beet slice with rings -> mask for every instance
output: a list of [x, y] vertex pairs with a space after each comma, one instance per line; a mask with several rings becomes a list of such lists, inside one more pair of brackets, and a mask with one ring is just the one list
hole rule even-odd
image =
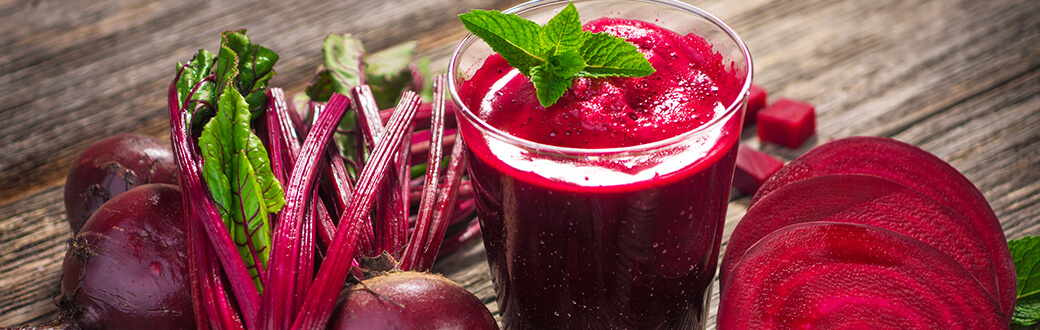
[[893, 231], [911, 237], [931, 246], [948, 255], [969, 271], [990, 295], [997, 296], [997, 281], [988, 252], [972, 228], [962, 218], [934, 200], [912, 189], [892, 181], [872, 176], [847, 174], [816, 177], [789, 184], [764, 198], [750, 208], [734, 230], [727, 244], [725, 256], [720, 267], [720, 285], [723, 289], [728, 284], [725, 279], [749, 248], [765, 236], [779, 229], [792, 224], [817, 221], [826, 221], [870, 225]]
[[996, 271], [998, 289], [997, 299], [1010, 319], [1011, 312], [1017, 293], [1017, 283], [1014, 265], [999, 220], [983, 195], [963, 174], [941, 159], [915, 146], [889, 138], [877, 137], [850, 137], [829, 142], [816, 147], [788, 164], [763, 184], [750, 203], [754, 205], [772, 192], [787, 184], [814, 177], [833, 174], [860, 174], [878, 176], [908, 186], [937, 201], [964, 218], [979, 237], [986, 248]]
[[915, 239], [887, 230], [871, 226], [828, 222], [812, 222], [787, 226], [768, 235], [749, 249], [729, 275], [729, 284], [723, 289], [718, 315], [718, 329], [1007, 329], [1009, 325], [997, 303], [967, 271], [947, 255]]

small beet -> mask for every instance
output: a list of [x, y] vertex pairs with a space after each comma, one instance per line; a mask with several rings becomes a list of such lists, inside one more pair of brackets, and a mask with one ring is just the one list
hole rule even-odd
[[60, 311], [60, 321], [70, 322], [78, 329], [195, 329], [195, 322], [187, 270], [185, 223], [180, 190], [176, 186], [165, 184], [150, 184], [137, 187], [115, 197], [100, 207], [86, 223], [72, 241], [63, 263], [61, 285], [63, 293], [57, 301]]
[[170, 146], [150, 136], [126, 133], [109, 137], [96, 141], [85, 149], [74, 162], [67, 176], [64, 194], [66, 213], [72, 233], [75, 235], [86, 220], [106, 201], [134, 187], [149, 183], [160, 183], [177, 184], [178, 173]]
[[871, 226], [825, 222], [813, 222], [787, 226], [768, 235], [748, 250], [729, 276], [729, 284], [722, 291], [717, 321], [719, 329], [1006, 329], [1009, 325], [996, 302], [966, 270], [945, 254], [919, 241], [897, 233]]
[[947, 207], [967, 221], [986, 248], [995, 267], [998, 284], [997, 298], [1001, 306], [1014, 306], [1017, 294], [1017, 282], [1015, 268], [999, 220], [983, 195], [967, 178], [945, 161], [915, 146], [892, 139], [879, 137], [850, 137], [829, 142], [816, 147], [791, 162], [767, 180], [752, 199], [752, 206], [774, 191], [787, 184], [814, 177], [833, 174], [861, 174], [881, 177], [898, 183], [918, 191]]
[[481, 301], [469, 291], [442, 276], [420, 272], [405, 272], [397, 271], [367, 279], [361, 284], [354, 285], [344, 293], [329, 323], [328, 329], [362, 329], [366, 330], [389, 329], [475, 329], [499, 329], [491, 313]]
[[758, 112], [756, 117], [758, 137], [761, 141], [774, 143], [791, 148], [797, 148], [815, 133], [815, 110], [813, 104], [787, 99], [780, 99]]
[[737, 152], [736, 164], [733, 181], [733, 186], [746, 194], [750, 195], [754, 194], [767, 179], [783, 167], [783, 162], [775, 158], [770, 155], [754, 149], [742, 144]]
[[728, 284], [724, 280], [749, 248], [769, 233], [792, 224], [816, 221], [826, 221], [869, 225], [893, 231], [924, 242], [950, 256], [973, 275], [990, 295], [996, 296], [997, 283], [992, 262], [986, 249], [967, 222], [944, 206], [912, 189], [888, 180], [872, 176], [846, 174], [822, 176], [786, 185], [751, 207], [734, 230], [728, 243], [725, 256], [720, 267], [720, 285], [723, 289]]
[[767, 105], [768, 93], [764, 88], [756, 84], [752, 84], [750, 89], [746, 112], [745, 113], [745, 125], [756, 121], [757, 113]]

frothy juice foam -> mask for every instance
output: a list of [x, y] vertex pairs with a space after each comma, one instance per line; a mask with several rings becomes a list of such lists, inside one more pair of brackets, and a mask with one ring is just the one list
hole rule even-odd
[[[460, 127], [469, 149], [469, 169], [475, 188], [486, 250], [506, 328], [543, 329], [689, 328], [702, 326], [707, 289], [714, 275], [740, 131], [742, 110], [727, 113], [727, 106], [740, 100], [744, 81], [703, 38], [696, 35], [680, 35], [651, 23], [636, 20], [605, 18], [586, 23], [584, 30], [617, 35], [636, 45], [657, 71], [647, 77], [579, 78], [559, 101], [548, 108], [540, 106], [532, 83], [498, 55], [489, 56], [471, 78], [459, 84], [459, 101], [489, 125], [513, 137], [529, 141], [522, 148], [488, 136], [467, 120], [460, 120]], [[622, 147], [631, 147], [617, 156], [610, 155]]]

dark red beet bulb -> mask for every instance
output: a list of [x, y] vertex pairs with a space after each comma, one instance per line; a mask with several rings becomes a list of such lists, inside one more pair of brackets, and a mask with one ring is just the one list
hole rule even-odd
[[430, 330], [439, 329], [498, 329], [497, 323], [485, 305], [471, 293], [464, 288], [439, 275], [417, 272], [404, 272], [398, 271], [374, 277], [352, 287], [342, 296], [329, 324], [329, 329], [357, 329], [361, 330], [400, 329]]
[[176, 186], [165, 184], [147, 184], [132, 189], [111, 199], [97, 210], [71, 242], [62, 267], [62, 296], [56, 299], [60, 310], [60, 321], [69, 322], [81, 329], [141, 329], [152, 330], [175, 329], [195, 329], [195, 324], [187, 268], [185, 224], [180, 190]]
[[171, 149], [169, 145], [149, 136], [129, 133], [112, 136], [96, 141], [84, 150], [74, 162], [67, 176], [64, 197], [67, 219], [74, 236], [86, 220], [106, 201], [134, 187], [149, 183], [159, 183], [178, 184], [178, 174]]

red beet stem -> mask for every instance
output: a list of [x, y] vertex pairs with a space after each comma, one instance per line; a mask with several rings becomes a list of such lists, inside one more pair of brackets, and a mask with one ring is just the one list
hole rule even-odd
[[[422, 258], [425, 254], [424, 250], [428, 249], [428, 242], [431, 236], [436, 236], [435, 225], [431, 222], [434, 215], [434, 206], [437, 202], [438, 192], [438, 183], [440, 172], [440, 161], [428, 163], [414, 234], [410, 237], [400, 263], [400, 268], [406, 271], [411, 270], [422, 271]], [[434, 102], [432, 112], [430, 131], [430, 146], [428, 159], [439, 160], [443, 152], [442, 147], [444, 128], [444, 86], [447, 78], [442, 75], [435, 77], [434, 86]], [[453, 194], [456, 187], [452, 187], [447, 191], [440, 191], [441, 194]], [[432, 243], [438, 245], [439, 241]]]
[[[371, 252], [378, 254], [385, 251], [398, 258], [407, 239], [409, 213], [407, 199], [407, 191], [402, 176], [407, 169], [407, 162], [400, 157], [407, 154], [399, 152], [395, 154], [388, 170], [388, 176], [379, 190], [376, 201], [379, 206], [376, 212], [376, 250]], [[371, 89], [366, 85], [355, 87], [352, 91], [358, 104], [358, 109], [362, 114], [359, 119], [365, 139], [371, 145], [377, 145], [383, 137], [385, 129]]]
[[[306, 206], [311, 202], [312, 190], [315, 181], [316, 167], [325, 154], [325, 149], [340, 118], [349, 105], [349, 98], [340, 94], [334, 94], [325, 109], [319, 116], [318, 123], [312, 127], [302, 147], [298, 161], [293, 168], [286, 191], [286, 203], [281, 212], [273, 234], [271, 260], [269, 269], [270, 285], [265, 292], [263, 303], [260, 309], [262, 315], [261, 326], [265, 329], [287, 329], [292, 323], [291, 316], [295, 314], [296, 300], [301, 298], [294, 290], [300, 286], [297, 281], [308, 281], [298, 274], [302, 248], [313, 248], [313, 242], [303, 242], [301, 238]], [[249, 327], [254, 330], [261, 327]]]
[[365, 221], [374, 201], [376, 189], [381, 185], [395, 152], [399, 152], [405, 136], [420, 99], [415, 93], [405, 92], [402, 96], [401, 101], [387, 128], [385, 137], [376, 146], [371, 155], [370, 160], [362, 170], [350, 204], [341, 216], [335, 237], [313, 283], [291, 329], [318, 329], [324, 327], [330, 318], [341, 288], [348, 274], [355, 255], [361, 223]]
[[178, 100], [176, 84], [180, 74], [170, 83], [168, 95], [168, 108], [170, 117], [171, 141], [177, 165], [181, 175], [181, 189], [191, 203], [185, 205], [185, 214], [194, 214], [202, 224], [223, 267], [247, 324], [254, 325], [258, 314], [260, 296], [228, 230], [202, 182], [199, 164], [196, 159], [190, 136], [186, 127], [188, 113], [184, 112]]

